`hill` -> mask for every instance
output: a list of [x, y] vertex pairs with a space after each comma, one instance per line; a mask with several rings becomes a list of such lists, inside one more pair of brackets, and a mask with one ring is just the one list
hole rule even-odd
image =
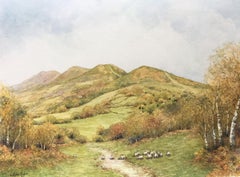
[[58, 77], [53, 81], [39, 87], [28, 87], [27, 89], [14, 91], [19, 99], [27, 108], [29, 112], [35, 117], [46, 114], [60, 112], [64, 112], [70, 108], [79, 106], [91, 100], [96, 97], [113, 89], [110, 85], [113, 81], [126, 74], [125, 71], [113, 65], [99, 65], [91, 69], [83, 69], [79, 67], [73, 67], [69, 69]]
[[50, 83], [57, 78], [60, 74], [59, 72], [55, 71], [43, 71], [26, 80], [19, 84], [13, 86], [12, 88], [17, 91], [19, 91], [31, 89], [36, 87], [45, 85]]
[[72, 79], [78, 78], [79, 77], [83, 74], [89, 70], [90, 69], [80, 67], [78, 66], [74, 66], [70, 68], [66, 71], [58, 76], [54, 81], [56, 83], [61, 83], [66, 82]]

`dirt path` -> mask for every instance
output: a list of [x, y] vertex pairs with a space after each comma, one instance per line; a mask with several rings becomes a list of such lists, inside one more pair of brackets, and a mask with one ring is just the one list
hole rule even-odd
[[134, 165], [124, 160], [118, 160], [117, 158], [110, 160], [111, 155], [112, 155], [110, 151], [103, 149], [97, 148], [93, 148], [91, 149], [102, 154], [105, 158], [104, 160], [101, 159], [101, 155], [99, 158], [101, 160], [102, 164], [102, 168], [107, 169], [111, 169], [117, 171], [123, 175], [127, 177], [151, 177], [152, 175], [148, 172], [142, 168], [134, 166]]

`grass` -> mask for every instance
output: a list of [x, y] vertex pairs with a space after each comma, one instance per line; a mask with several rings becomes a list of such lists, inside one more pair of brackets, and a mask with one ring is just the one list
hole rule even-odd
[[111, 125], [115, 123], [119, 122], [123, 120], [131, 113], [131, 109], [126, 107], [121, 107], [119, 108], [115, 108], [111, 110], [113, 111], [107, 114], [101, 114], [90, 118], [84, 119], [73, 120], [71, 123], [63, 124], [59, 124], [60, 128], [61, 127], [69, 128], [76, 127], [79, 129], [81, 135], [87, 136], [88, 140], [92, 140], [93, 137], [96, 136], [96, 132], [99, 127], [102, 126], [105, 128], [107, 128]]
[[38, 169], [32, 170], [19, 170], [15, 172], [10, 172], [2, 174], [0, 174], [0, 176], [4, 177], [9, 176], [14, 176], [35, 177], [85, 177], [83, 176], [90, 177], [119, 177], [121, 176], [112, 171], [103, 170], [98, 164], [99, 164], [99, 159], [98, 161], [99, 154], [92, 152], [88, 149], [86, 145], [74, 145], [76, 146], [65, 147], [60, 150], [66, 154], [73, 156], [74, 155], [77, 157], [71, 158], [70, 158], [64, 161], [53, 167], [39, 167]]
[[[127, 154], [128, 160], [132, 163], [142, 167], [150, 169], [155, 176], [179, 177], [202, 177], [207, 175], [212, 169], [211, 167], [204, 167], [199, 164], [193, 162], [194, 157], [194, 153], [201, 149], [202, 146], [199, 139], [190, 135], [189, 133], [183, 132], [181, 133], [171, 134], [163, 136], [159, 138], [150, 140], [146, 140], [137, 144], [131, 145], [127, 145], [120, 141], [118, 142], [111, 142], [100, 144], [98, 145], [112, 150], [116, 154]], [[168, 150], [173, 154], [170, 158], [165, 156], [163, 158], [147, 160], [147, 159], [142, 160], [138, 160], [133, 157], [134, 152], [138, 151], [143, 152], [147, 150], [151, 150], [160, 151], [165, 154]]]

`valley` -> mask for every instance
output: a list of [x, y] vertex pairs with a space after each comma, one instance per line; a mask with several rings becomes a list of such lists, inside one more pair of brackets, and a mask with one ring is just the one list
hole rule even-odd
[[[206, 85], [182, 78], [158, 69], [145, 66], [136, 69], [128, 73], [113, 65], [99, 65], [91, 69], [87, 69], [79, 67], [72, 67], [64, 73], [58, 73], [57, 77], [53, 79], [51, 71], [48, 78], [46, 71], [43, 79], [41, 81], [42, 73], [27, 80], [22, 83], [11, 88], [19, 101], [25, 108], [32, 119], [35, 126], [49, 122], [57, 126], [60, 132], [72, 132], [73, 139], [69, 138], [65, 138], [65, 133], [59, 133], [64, 139], [62, 144], [57, 145], [60, 151], [70, 157], [51, 167], [47, 167], [43, 166], [36, 169], [23, 169], [23, 176], [69, 176], [73, 177], [84, 176], [144, 176], [205, 176], [211, 171], [212, 167], [208, 166], [202, 166], [198, 163], [194, 163], [194, 154], [201, 149], [201, 139], [193, 130], [178, 131], [177, 124], [172, 117], [177, 117], [179, 108], [184, 105], [184, 100], [192, 95], [197, 95], [208, 89]], [[123, 140], [112, 141], [105, 132], [111, 133], [113, 127], [118, 124], [129, 123], [130, 127], [138, 129], [140, 127], [135, 127], [134, 122], [129, 122], [129, 118], [136, 122], [140, 122], [151, 117], [151, 115], [161, 117], [162, 133], [147, 135], [140, 141], [132, 144], [133, 134], [127, 135]], [[142, 160], [137, 160], [133, 155], [135, 151], [154, 150], [154, 149], [165, 152], [171, 151], [172, 156], [158, 159]], [[116, 158], [111, 166], [111, 160], [103, 161], [99, 158], [104, 154], [107, 155], [113, 154]], [[72, 140], [80, 135], [76, 131], [80, 133], [81, 137], [86, 139], [87, 144], [78, 144]], [[125, 154], [128, 158], [122, 162], [118, 162], [117, 157], [121, 154]], [[11, 175], [11, 172], [3, 172], [2, 175]], [[139, 121], [136, 116], [142, 117]], [[15, 173], [21, 175], [21, 171]], [[156, 126], [153, 121], [152, 126]], [[172, 123], [172, 127], [166, 127], [170, 125]]]

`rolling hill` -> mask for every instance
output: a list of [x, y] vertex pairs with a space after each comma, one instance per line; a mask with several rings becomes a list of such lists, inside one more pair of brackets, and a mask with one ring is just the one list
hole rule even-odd
[[26, 80], [19, 84], [12, 86], [12, 90], [13, 89], [16, 91], [22, 91], [35, 88], [36, 87], [46, 85], [50, 83], [57, 78], [60, 74], [59, 72], [55, 71], [43, 71]]
[[140, 105], [145, 105], [147, 111], [153, 111], [156, 109], [164, 109], [166, 105], [170, 104], [172, 100], [180, 97], [183, 92], [190, 92], [196, 94], [206, 87], [204, 84], [192, 81], [172, 74], [162, 70], [146, 66], [140, 67], [128, 73], [116, 66], [109, 64], [99, 65], [91, 69], [82, 68], [77, 66], [72, 67], [62, 74], [55, 72], [47, 77], [39, 77], [53, 72], [42, 72], [19, 85], [19, 87], [15, 87], [15, 92], [20, 101], [27, 109], [30, 114], [35, 118], [50, 114], [57, 114], [57, 115], [70, 118], [70, 114], [76, 110], [81, 111], [85, 105], [90, 105], [94, 106], [97, 104], [108, 101], [112, 109], [120, 107], [127, 107], [135, 110], [139, 108]]

